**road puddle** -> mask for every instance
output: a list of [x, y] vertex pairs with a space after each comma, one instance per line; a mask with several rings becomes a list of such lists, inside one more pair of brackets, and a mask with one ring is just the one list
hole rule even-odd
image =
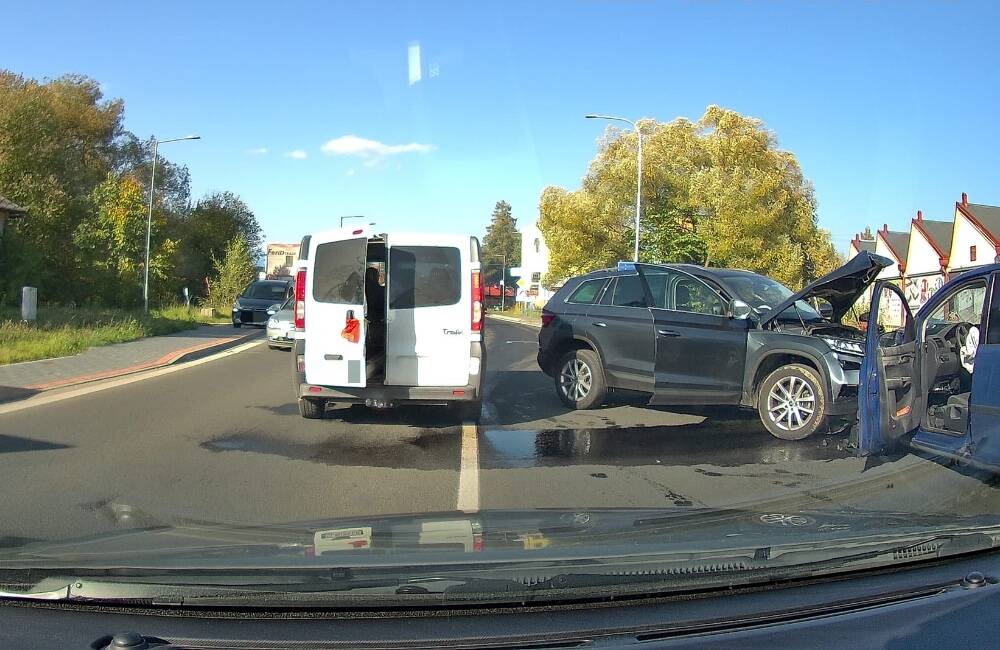
[[480, 462], [483, 469], [522, 468], [567, 465], [601, 465], [624, 466], [660, 465], [669, 466], [712, 465], [722, 467], [738, 467], [746, 465], [771, 465], [793, 461], [826, 461], [849, 457], [846, 434], [820, 435], [801, 441], [781, 441], [749, 425], [743, 431], [737, 422], [720, 423], [705, 422], [663, 427], [612, 427], [593, 429], [513, 430], [487, 429], [480, 436]]

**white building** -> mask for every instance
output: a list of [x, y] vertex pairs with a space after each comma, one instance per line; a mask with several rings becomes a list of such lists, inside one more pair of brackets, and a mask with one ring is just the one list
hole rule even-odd
[[548, 271], [549, 253], [542, 234], [535, 223], [521, 229], [521, 267], [511, 269], [511, 274], [519, 278], [516, 300], [520, 302], [531, 303], [538, 307], [543, 306], [554, 293], [542, 286], [542, 280]]
[[963, 192], [961, 201], [955, 203], [954, 224], [951, 249], [948, 260], [947, 269], [949, 273], [955, 272], [959, 273], [974, 267], [992, 263], [1000, 256], [1000, 207], [969, 203], [967, 194]]

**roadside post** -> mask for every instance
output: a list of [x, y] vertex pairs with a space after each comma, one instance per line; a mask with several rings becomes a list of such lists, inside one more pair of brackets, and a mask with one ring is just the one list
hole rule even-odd
[[21, 310], [21, 317], [23, 321], [35, 321], [37, 317], [37, 288], [26, 286], [22, 287]]

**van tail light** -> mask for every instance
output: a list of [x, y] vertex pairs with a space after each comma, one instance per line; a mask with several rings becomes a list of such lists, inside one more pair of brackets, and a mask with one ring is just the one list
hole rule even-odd
[[306, 269], [299, 269], [296, 275], [295, 286], [295, 329], [302, 331], [305, 329], [305, 299]]
[[548, 327], [552, 323], [556, 316], [553, 312], [543, 311], [541, 317], [542, 328]]
[[472, 298], [471, 329], [474, 333], [482, 331], [483, 321], [483, 312], [484, 290], [480, 271], [472, 271]]

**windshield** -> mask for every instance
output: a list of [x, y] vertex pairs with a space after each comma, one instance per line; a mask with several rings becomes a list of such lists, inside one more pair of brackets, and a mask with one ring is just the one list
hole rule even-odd
[[[744, 301], [760, 314], [769, 315], [771, 310], [792, 296], [794, 292], [773, 279], [753, 274], [722, 275], [739, 299]], [[797, 300], [792, 307], [785, 310], [779, 317], [784, 320], [798, 320], [813, 321], [822, 320], [822, 316], [811, 306], [803, 300]]]
[[[991, 539], [1000, 508], [997, 347], [1000, 343], [1000, 186], [997, 182], [1000, 3], [486, 0], [482, 2], [142, 2], [54, 2], [5, 2], [0, 55], [0, 591], [72, 588], [94, 596], [123, 592], [120, 582], [154, 578], [177, 587], [223, 583], [250, 594], [257, 569], [285, 593], [344, 588], [365, 607], [395, 609], [395, 597], [492, 584], [491, 598], [526, 603], [516, 590], [592, 581], [645, 593], [781, 582], [784, 568], [824, 575], [850, 550], [978, 531]], [[931, 557], [905, 551], [875, 553], [858, 572]], [[184, 595], [151, 588], [150, 602], [192, 604]], [[88, 579], [107, 568], [108, 588], [91, 591]], [[777, 308], [804, 287], [816, 289], [779, 314]]]
[[269, 299], [282, 300], [285, 296], [288, 289], [287, 285], [274, 283], [258, 282], [248, 286], [240, 296], [252, 299]]

